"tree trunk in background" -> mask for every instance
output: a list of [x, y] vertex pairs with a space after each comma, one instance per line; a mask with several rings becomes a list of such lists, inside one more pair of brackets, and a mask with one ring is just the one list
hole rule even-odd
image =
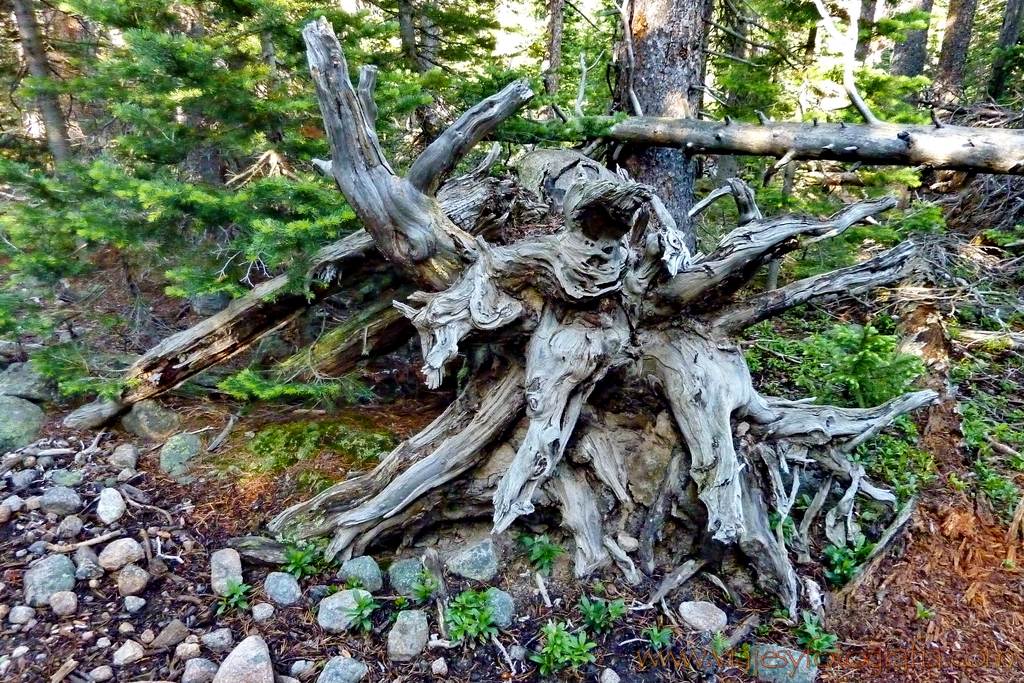
[[942, 102], [952, 102], [958, 100], [961, 94], [967, 57], [978, 0], [951, 0], [946, 20], [944, 37], [941, 49], [936, 77], [934, 81], [934, 92], [937, 99]]
[[858, 26], [859, 26], [859, 34], [855, 51], [855, 59], [859, 62], [865, 62], [870, 55], [877, 8], [877, 0], [863, 0], [860, 10]]
[[[891, 74], [911, 77], [923, 75], [928, 59], [927, 43], [928, 39], [928, 28], [907, 31], [907, 36], [904, 41], [896, 43], [893, 50], [890, 66]], [[907, 0], [898, 6], [896, 14], [918, 10], [931, 13], [933, 5], [933, 0]]]
[[[13, 0], [13, 6], [25, 59], [31, 76], [41, 82], [52, 81], [52, 76], [49, 62], [31, 0]], [[36, 95], [37, 106], [44, 125], [48, 146], [55, 162], [61, 163], [71, 159], [71, 148], [66, 121], [57, 96], [51, 92], [42, 92]]]
[[[635, 65], [632, 77], [632, 87], [645, 116], [672, 117], [699, 117], [705, 69], [705, 52], [706, 42], [705, 19], [711, 16], [712, 0], [634, 0], [630, 20]], [[679, 150], [643, 148], [631, 150], [622, 163], [637, 181], [653, 187], [687, 237], [691, 249], [695, 244], [695, 238], [688, 226], [687, 214], [693, 203], [695, 167], [691, 158]], [[625, 69], [620, 69], [618, 87], [622, 109], [629, 111]]]
[[552, 94], [557, 91], [560, 77], [559, 71], [562, 64], [562, 55], [564, 16], [564, 0], [548, 0], [548, 24], [545, 56], [548, 62], [548, 67], [544, 74], [544, 86], [546, 94]]
[[[1018, 43], [1024, 15], [1024, 0], [1007, 0], [996, 50], [1002, 51], [1011, 48]], [[993, 62], [992, 73], [988, 89], [989, 95], [994, 99], [998, 99], [1002, 96], [1005, 89], [1008, 73], [1006, 59], [1003, 54], [997, 54]]]

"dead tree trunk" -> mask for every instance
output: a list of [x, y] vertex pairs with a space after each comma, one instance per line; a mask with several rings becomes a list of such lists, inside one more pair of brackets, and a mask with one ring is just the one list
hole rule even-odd
[[[436, 387], [461, 348], [480, 348], [468, 387], [441, 417], [392, 452], [372, 472], [337, 485], [275, 517], [270, 530], [295, 536], [333, 535], [328, 554], [348, 557], [392, 533], [441, 521], [490, 515], [496, 534], [542, 507], [559, 510], [564, 527], [576, 541], [575, 566], [579, 576], [614, 563], [634, 582], [638, 577], [634, 561], [615, 540], [619, 531], [643, 540], [637, 557], [646, 572], [657, 559], [671, 511], [694, 505], [685, 491], [694, 490], [702, 524], [692, 533], [747, 556], [761, 583], [795, 613], [803, 589], [779, 532], [770, 531], [769, 513], [786, 518], [801, 490], [821, 490], [819, 507], [832, 500], [824, 525], [827, 538], [838, 544], [857, 533], [853, 515], [856, 494], [893, 504], [894, 495], [867, 482], [864, 469], [848, 455], [900, 415], [933, 401], [935, 392], [919, 391], [870, 409], [843, 409], [761, 396], [753, 387], [744, 357], [732, 337], [749, 326], [810, 300], [866, 291], [895, 281], [905, 273], [915, 248], [910, 242], [851, 267], [799, 281], [764, 295], [738, 295], [762, 264], [803, 245], [840, 234], [853, 225], [896, 204], [890, 197], [857, 204], [829, 219], [761, 218], [749, 187], [734, 178], [720, 195], [734, 196], [741, 223], [708, 254], [695, 253], [655, 191], [569, 150], [544, 150], [527, 155], [517, 166], [519, 194], [533, 196], [545, 209], [528, 237], [505, 243], [472, 236], [449, 220], [436, 198], [438, 184], [473, 143], [532, 96], [526, 85], [517, 82], [468, 112], [421, 155], [404, 178], [393, 173], [376, 142], [370, 88], [353, 88], [344, 57], [330, 26], [323, 20], [304, 29], [311, 67], [332, 150], [332, 172], [380, 252], [426, 290], [394, 304], [420, 332], [427, 384]], [[647, 396], [649, 410], [631, 416], [590, 401], [596, 386], [612, 372], [619, 390]]]

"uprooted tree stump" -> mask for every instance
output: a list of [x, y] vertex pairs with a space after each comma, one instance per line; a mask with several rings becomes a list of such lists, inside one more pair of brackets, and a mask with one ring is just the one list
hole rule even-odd
[[[321, 164], [333, 177], [384, 257], [422, 290], [394, 305], [420, 332], [427, 385], [439, 386], [450, 363], [461, 354], [471, 358], [467, 386], [440, 418], [390, 453], [373, 471], [336, 485], [276, 516], [270, 530], [298, 537], [333, 536], [327, 554], [352, 557], [383, 538], [458, 519], [490, 516], [497, 534], [539, 507], [554, 509], [575, 541], [575, 572], [582, 576], [614, 563], [632, 583], [668, 558], [679, 564], [688, 553], [745, 555], [761, 583], [794, 613], [802, 596], [812, 603], [820, 594], [809, 578], [798, 578], [782, 535], [784, 524], [801, 491], [815, 493], [796, 535], [793, 551], [806, 558], [813, 522], [828, 505], [823, 524], [828, 540], [841, 545], [858, 533], [853, 513], [856, 495], [895, 505], [895, 495], [868, 482], [863, 467], [850, 459], [851, 452], [898, 417], [935, 399], [934, 391], [914, 392], [872, 409], [847, 409], [768, 397], [756, 392], [735, 335], [754, 324], [814, 299], [863, 292], [903, 277], [915, 247], [908, 242], [857, 265], [796, 282], [765, 294], [739, 295], [761, 266], [783, 254], [839, 234], [857, 222], [895, 206], [891, 197], [853, 205], [829, 220], [761, 216], [749, 187], [735, 179], [713, 196], [733, 196], [740, 222], [708, 255], [687, 250], [693, 215], [672, 217], [652, 190], [571, 150], [542, 150], [528, 154], [516, 164], [516, 177], [496, 183], [481, 171], [462, 178], [457, 197], [438, 188], [464, 154], [533, 96], [525, 82], [515, 82], [470, 110], [423, 152], [403, 178], [392, 171], [375, 135], [372, 68], [361, 69], [359, 88], [353, 88], [339, 42], [323, 19], [303, 31], [333, 159]], [[639, 539], [639, 549], [627, 553], [616, 540], [622, 532]], [[488, 216], [486, 229], [456, 215]], [[844, 493], [829, 499], [836, 483]], [[773, 531], [769, 514], [780, 517]]]

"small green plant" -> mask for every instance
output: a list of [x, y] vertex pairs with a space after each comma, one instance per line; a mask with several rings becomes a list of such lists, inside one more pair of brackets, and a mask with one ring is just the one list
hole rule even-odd
[[414, 583], [412, 584], [411, 588], [415, 601], [420, 604], [428, 602], [433, 596], [439, 586], [439, 582], [433, 573], [424, 568]]
[[249, 608], [248, 595], [251, 589], [250, 585], [229, 579], [227, 584], [226, 593], [219, 598], [218, 605], [216, 612], [217, 616], [237, 610], [245, 610]]
[[345, 585], [347, 589], [361, 589], [364, 587], [362, 582], [359, 578], [355, 577], [350, 577], [345, 581]]
[[935, 615], [934, 611], [928, 608], [920, 601], [915, 601], [916, 617], [919, 620], [926, 620], [930, 619]]
[[591, 600], [586, 596], [582, 596], [578, 605], [578, 610], [583, 616], [585, 627], [599, 634], [609, 632], [614, 624], [626, 614], [626, 608], [624, 600], [619, 599], [610, 602], [602, 597]]
[[324, 568], [323, 556], [316, 544], [305, 541], [285, 541], [285, 562], [282, 566], [282, 570], [290, 574], [299, 580], [319, 574]]
[[596, 648], [597, 644], [589, 640], [585, 632], [581, 630], [574, 634], [570, 633], [565, 622], [549, 620], [547, 624], [541, 628], [543, 642], [539, 651], [530, 656], [531, 660], [538, 663], [541, 675], [546, 676], [569, 667], [576, 669], [585, 664], [595, 662], [596, 658], [591, 651]]
[[859, 567], [867, 558], [874, 546], [868, 542], [865, 536], [861, 533], [854, 541], [853, 545], [841, 546], [829, 545], [824, 548], [824, 553], [827, 559], [827, 564], [825, 570], [825, 577], [831, 585], [838, 587], [846, 584], [855, 576]]
[[642, 632], [651, 648], [655, 650], [659, 650], [667, 648], [671, 645], [673, 634], [672, 630], [668, 628], [661, 628], [657, 625], [653, 625]]
[[1012, 521], [1020, 494], [1015, 484], [1002, 475], [983, 457], [979, 457], [974, 464], [974, 468], [979, 488], [984, 494], [993, 510], [1003, 522], [1008, 523]]
[[475, 646], [476, 642], [488, 640], [498, 632], [493, 617], [493, 611], [489, 603], [485, 592], [468, 590], [461, 593], [453, 599], [445, 613], [445, 617], [451, 639], [455, 641], [467, 641], [471, 646]]
[[717, 631], [712, 634], [711, 643], [712, 650], [717, 656], [721, 656], [728, 648], [728, 640], [724, 634], [720, 631]]
[[371, 617], [374, 611], [381, 607], [369, 593], [362, 591], [355, 594], [355, 604], [346, 610], [346, 615], [349, 619], [350, 624], [349, 628], [353, 630], [367, 632], [372, 629]]
[[802, 646], [804, 650], [812, 654], [819, 654], [827, 652], [835, 652], [838, 639], [836, 635], [824, 631], [819, 623], [817, 616], [805, 610], [802, 615], [802, 622], [795, 630], [796, 641]]
[[533, 536], [521, 535], [520, 541], [530, 553], [529, 560], [536, 569], [546, 575], [550, 573], [557, 557], [565, 551], [551, 540], [547, 534]]
[[402, 596], [397, 596], [394, 600], [394, 605], [396, 612], [406, 609], [409, 605], [409, 601], [406, 597]]
[[237, 399], [248, 401], [284, 402], [297, 400], [334, 405], [341, 403], [354, 403], [362, 399], [372, 398], [372, 392], [353, 375], [327, 381], [321, 380], [306, 383], [300, 382], [283, 382], [268, 378], [251, 369], [245, 369], [225, 379], [218, 385], [218, 389]]
[[954, 473], [950, 473], [948, 477], [948, 481], [953, 488], [959, 491], [964, 491], [969, 486], [969, 482], [960, 478]]

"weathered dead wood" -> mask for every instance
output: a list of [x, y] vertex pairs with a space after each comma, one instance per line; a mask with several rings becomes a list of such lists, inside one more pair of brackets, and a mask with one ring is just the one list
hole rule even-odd
[[908, 125], [881, 122], [870, 124], [845, 124], [774, 122], [749, 123], [733, 121], [717, 122], [691, 118], [683, 119], [632, 117], [613, 124], [609, 119], [610, 129], [601, 135], [621, 142], [657, 146], [676, 147], [693, 154], [768, 156], [793, 160], [821, 159], [872, 164], [912, 166], [983, 173], [1024, 175], [1024, 132], [1008, 129], [976, 128], [958, 126]]

